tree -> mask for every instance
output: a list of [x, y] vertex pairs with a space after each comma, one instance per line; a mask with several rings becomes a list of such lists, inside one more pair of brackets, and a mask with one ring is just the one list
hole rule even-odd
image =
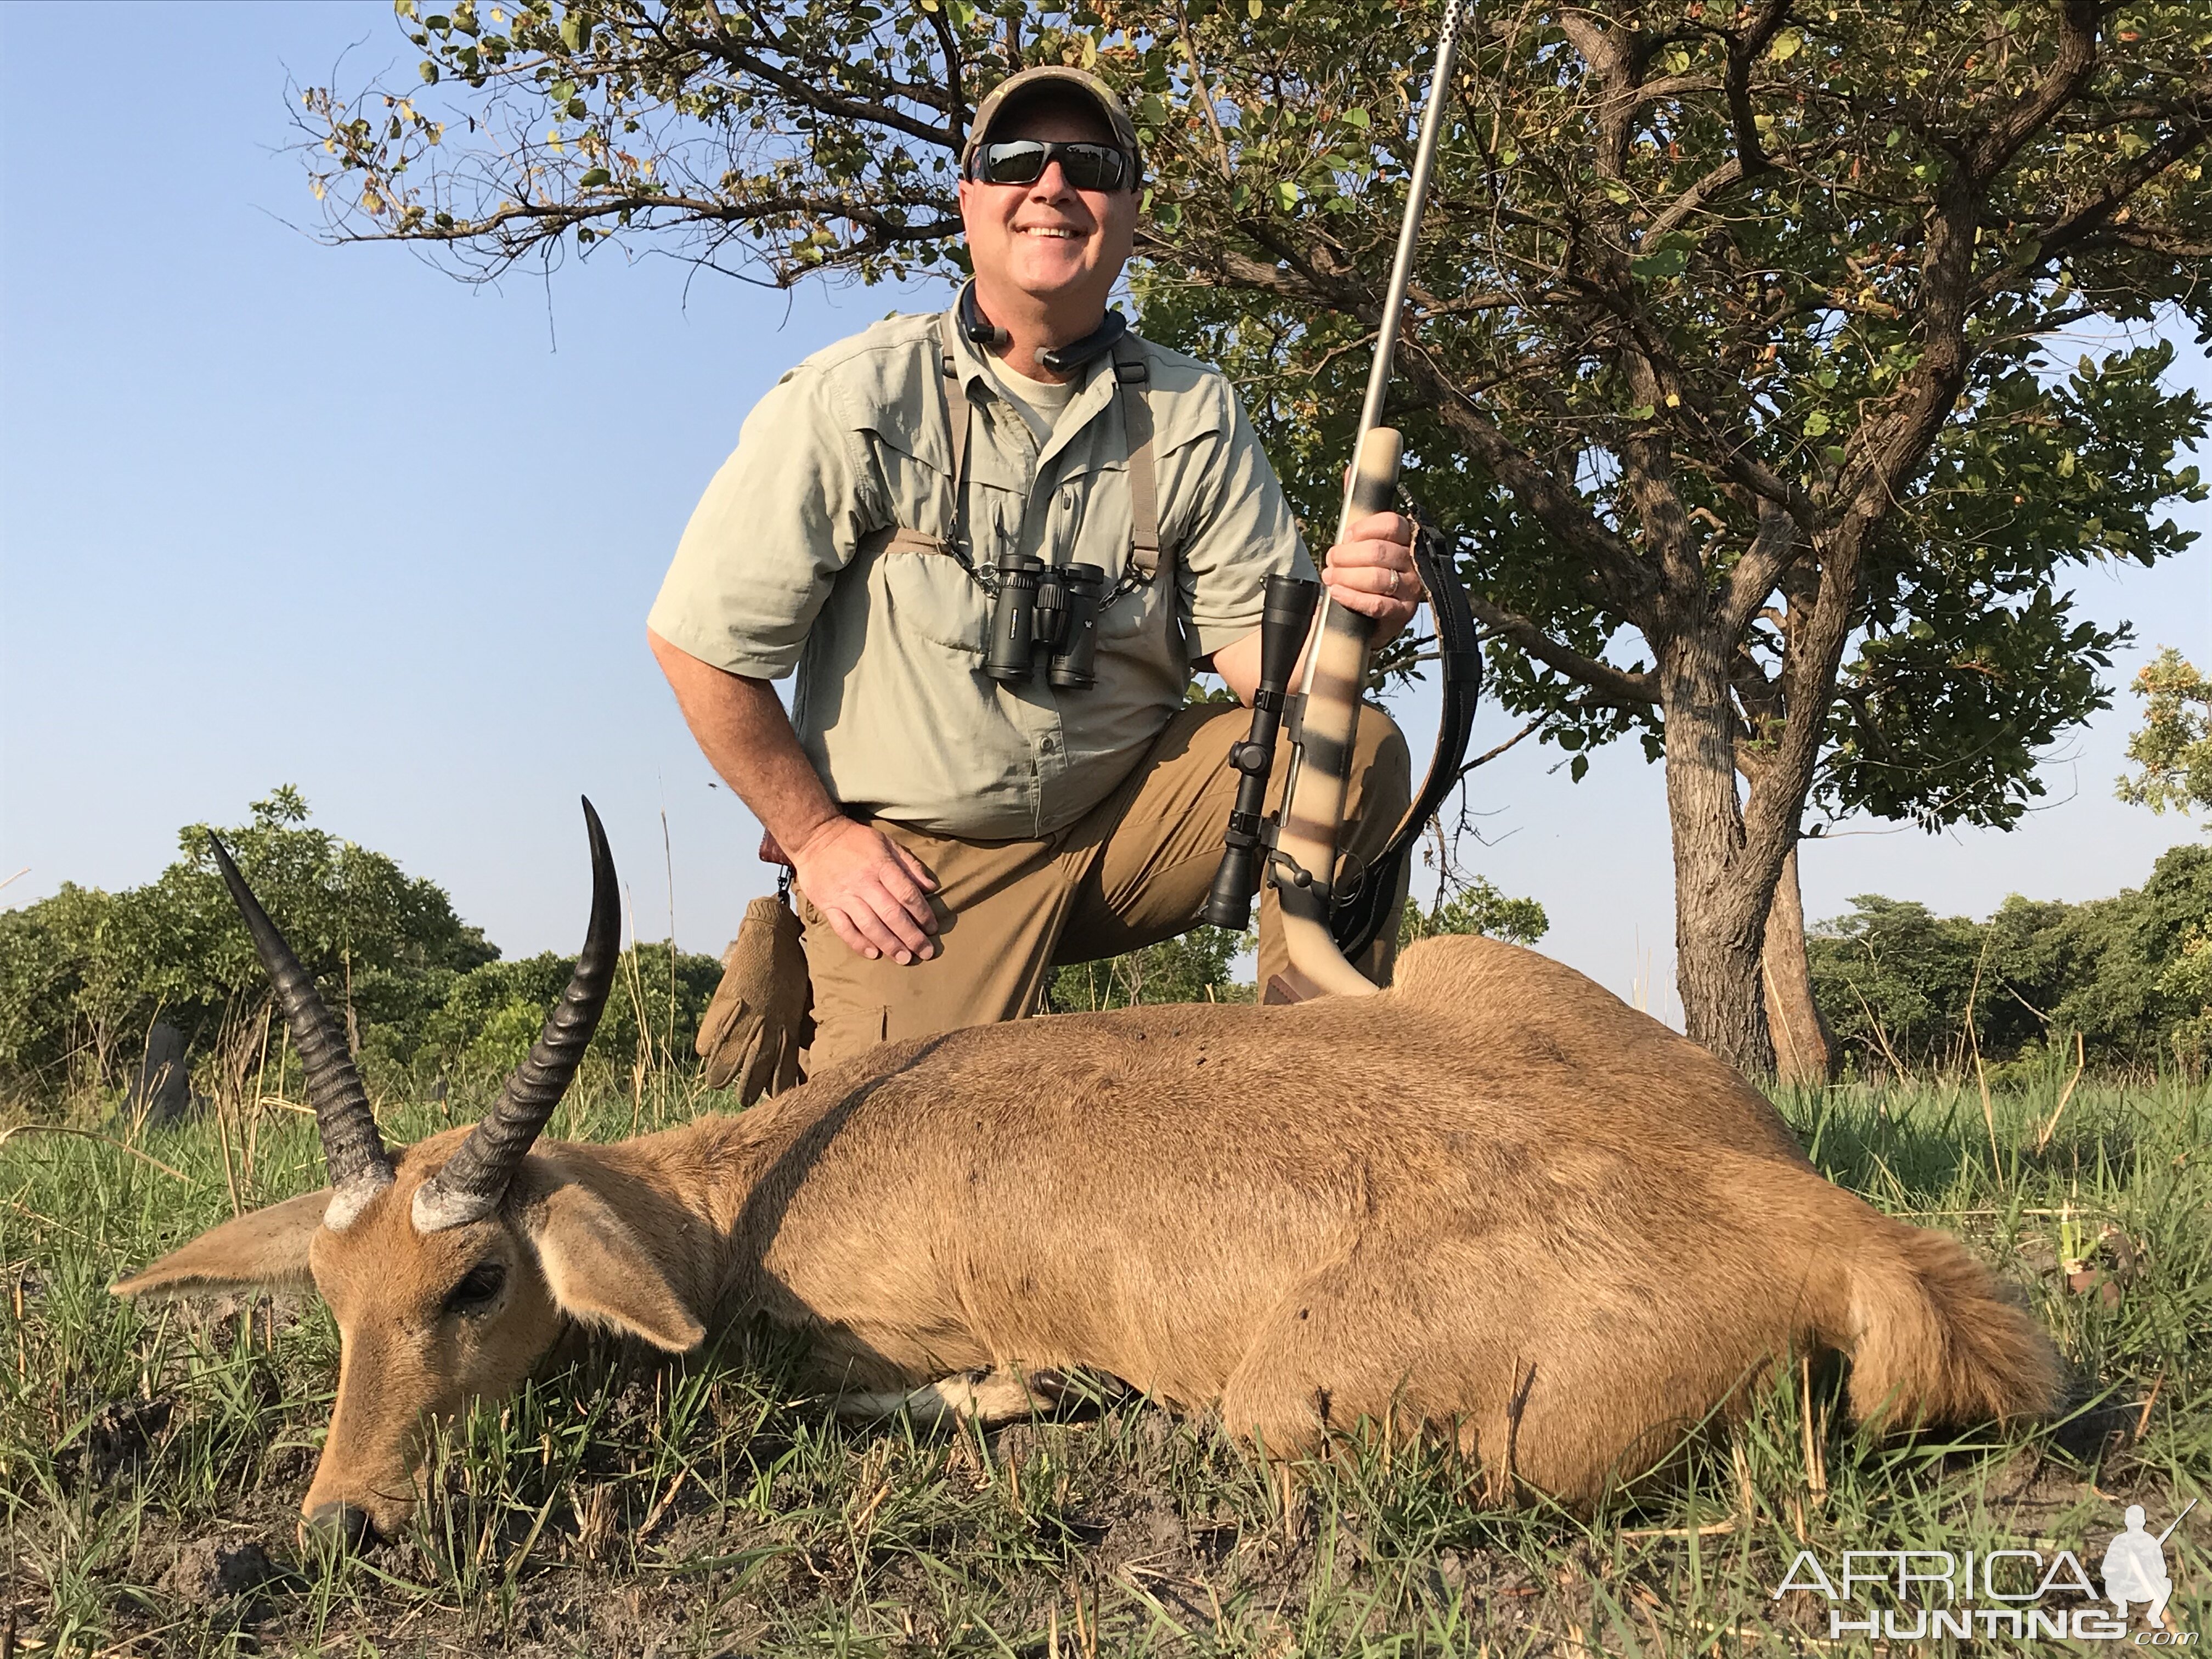
[[[2045, 347], [2088, 321], [2136, 329], [2171, 313], [2212, 323], [2212, 209], [2201, 165], [2212, 118], [2212, 13], [2181, 0], [1815, 5], [1808, 0], [1606, 0], [1585, 8], [1483, 9], [1474, 17], [1397, 368], [1412, 486], [1457, 533], [1501, 697], [1585, 769], [1590, 746], [1632, 733], [1665, 763], [1675, 861], [1678, 982], [1690, 1034], [1748, 1070], [1771, 1064], [1759, 963], [1771, 902], [1816, 788], [1843, 802], [1935, 802], [1952, 751], [1923, 738], [1921, 693], [1940, 684], [1974, 753], [2033, 742], [2033, 719], [1996, 733], [1973, 721], [1975, 680], [2005, 709], [2079, 670], [2112, 641], [2074, 620], [2057, 575], [2084, 560], [2167, 556], [2189, 539], [2156, 511], [2199, 485], [2172, 459], [2207, 423], [2199, 402], [2160, 388], [2166, 347], [2125, 344], [2058, 379]], [[1133, 282], [1147, 333], [1214, 358], [1239, 379], [1308, 521], [1328, 523], [1383, 284], [1434, 17], [1376, 0], [1187, 0], [1168, 11], [1108, 0], [1068, 9], [926, 0], [919, 10], [859, 0], [592, 0], [422, 15], [399, 0], [429, 83], [462, 83], [443, 118], [399, 90], [302, 94], [311, 164], [337, 237], [439, 243], [471, 276], [605, 241], [655, 246], [777, 285], [828, 271], [872, 279], [955, 267], [952, 167], [977, 95], [1006, 70], [1046, 59], [1090, 64], [1129, 91], [1147, 145], [1150, 216]], [[2017, 802], [2030, 775], [1990, 761], [1955, 799]]]
[[2162, 813], [2169, 805], [2181, 811], [2212, 811], [2212, 684], [2175, 650], [2167, 648], [2138, 672], [2133, 688], [2146, 702], [2143, 727], [2131, 737], [2126, 754], [2139, 769], [2134, 776], [2122, 775], [2116, 787], [2120, 799]]
[[[266, 1003], [267, 981], [207, 848], [208, 826], [195, 823], [179, 832], [179, 857], [148, 886], [112, 894], [66, 884], [56, 896], [0, 916], [0, 1073], [15, 1087], [52, 1094], [70, 1080], [99, 1087], [130, 1070], [150, 1024], [159, 1018], [182, 1031], [193, 1056], [211, 1052], [227, 1021]], [[408, 877], [392, 859], [308, 825], [309, 808], [295, 787], [281, 786], [252, 807], [252, 822], [218, 832], [358, 1048], [363, 1027], [411, 1024], [440, 1002], [457, 978], [498, 956], [479, 930], [460, 921], [444, 890], [428, 880]]]
[[[454, 912], [449, 896], [431, 880], [407, 876], [392, 859], [309, 825], [309, 807], [295, 788], [283, 785], [253, 805], [251, 823], [217, 832], [342, 1024], [370, 1086], [380, 1092], [427, 1089], [437, 1078], [472, 1085], [495, 1083], [524, 1056], [572, 974], [575, 959], [550, 952], [511, 963]], [[269, 1000], [268, 981], [207, 848], [207, 825], [179, 831], [180, 857], [148, 885], [113, 893], [67, 884], [54, 896], [0, 915], [0, 1085], [43, 1099], [127, 1081], [155, 1020], [178, 1028], [194, 1061], [217, 1052], [227, 1030], [257, 1032]], [[645, 941], [624, 951], [589, 1054], [624, 1079], [636, 1063], [689, 1065], [699, 1019], [721, 975], [716, 959]]]
[[1548, 918], [1541, 904], [1533, 898], [1509, 896], [1486, 878], [1475, 876], [1449, 894], [1440, 891], [1435, 902], [1425, 908], [1410, 900], [1401, 917], [1399, 938], [1401, 948], [1422, 939], [1449, 934], [1480, 934], [1524, 945], [1534, 945], [1548, 930]]
[[2185, 843], [2162, 854], [2142, 887], [2079, 904], [2010, 897], [1985, 921], [1936, 916], [1925, 905], [1869, 895], [1854, 898], [1852, 914], [1817, 927], [1810, 942], [1814, 980], [1822, 1007], [1843, 1042], [1870, 1068], [1910, 1072], [1929, 1063], [1963, 1063], [1970, 1006], [1975, 1048], [1991, 1064], [2051, 1054], [2069, 1065], [2079, 1050], [2089, 1060], [2136, 1068], [2179, 1060], [2188, 1069], [2201, 1068], [2212, 1030], [2212, 848]]

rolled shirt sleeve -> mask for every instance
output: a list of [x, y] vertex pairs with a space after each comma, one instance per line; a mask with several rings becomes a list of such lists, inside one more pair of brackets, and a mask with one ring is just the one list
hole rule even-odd
[[690, 518], [647, 619], [651, 630], [678, 648], [725, 672], [755, 678], [781, 678], [792, 672], [835, 580], [854, 558], [862, 536], [879, 521], [878, 490], [863, 434], [840, 415], [822, 378], [804, 366], [786, 375], [757, 405], [743, 423], [738, 446], [714, 477]]

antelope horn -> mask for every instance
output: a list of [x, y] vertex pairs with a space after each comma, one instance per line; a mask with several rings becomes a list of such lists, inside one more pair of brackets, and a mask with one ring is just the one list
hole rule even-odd
[[382, 1143], [368, 1098], [342, 1031], [319, 996], [309, 975], [257, 900], [220, 840], [210, 832], [209, 842], [221, 874], [250, 933], [303, 1064], [307, 1095], [315, 1115], [333, 1193], [323, 1224], [337, 1231], [349, 1224], [368, 1199], [394, 1181], [394, 1167]]
[[594, 889], [587, 934], [569, 984], [547, 1018], [539, 1038], [506, 1083], [498, 1099], [447, 1162], [417, 1189], [411, 1211], [414, 1225], [421, 1233], [443, 1230], [480, 1218], [498, 1206], [521, 1161], [565, 1092], [588, 1045], [611, 987], [619, 950], [620, 898], [614, 864], [597, 813], [587, 799], [582, 801], [591, 848]]

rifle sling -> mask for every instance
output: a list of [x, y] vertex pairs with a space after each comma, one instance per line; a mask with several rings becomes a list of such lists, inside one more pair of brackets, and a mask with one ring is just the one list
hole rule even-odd
[[1482, 663], [1476, 626], [1464, 587], [1448, 559], [1438, 556], [1438, 539], [1424, 526], [1415, 535], [1413, 554], [1436, 622], [1442, 668], [1442, 708], [1435, 747], [1425, 781], [1382, 851], [1370, 863], [1349, 893], [1333, 904], [1329, 929], [1343, 956], [1353, 959], [1368, 948], [1387, 922], [1401, 868], [1419, 836], [1459, 780], [1479, 702]]

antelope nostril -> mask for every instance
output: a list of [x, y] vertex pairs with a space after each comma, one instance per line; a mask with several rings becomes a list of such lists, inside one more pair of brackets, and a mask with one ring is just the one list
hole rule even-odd
[[372, 1539], [374, 1526], [368, 1510], [337, 1500], [318, 1505], [306, 1518], [309, 1528], [331, 1536], [347, 1549], [358, 1549]]

